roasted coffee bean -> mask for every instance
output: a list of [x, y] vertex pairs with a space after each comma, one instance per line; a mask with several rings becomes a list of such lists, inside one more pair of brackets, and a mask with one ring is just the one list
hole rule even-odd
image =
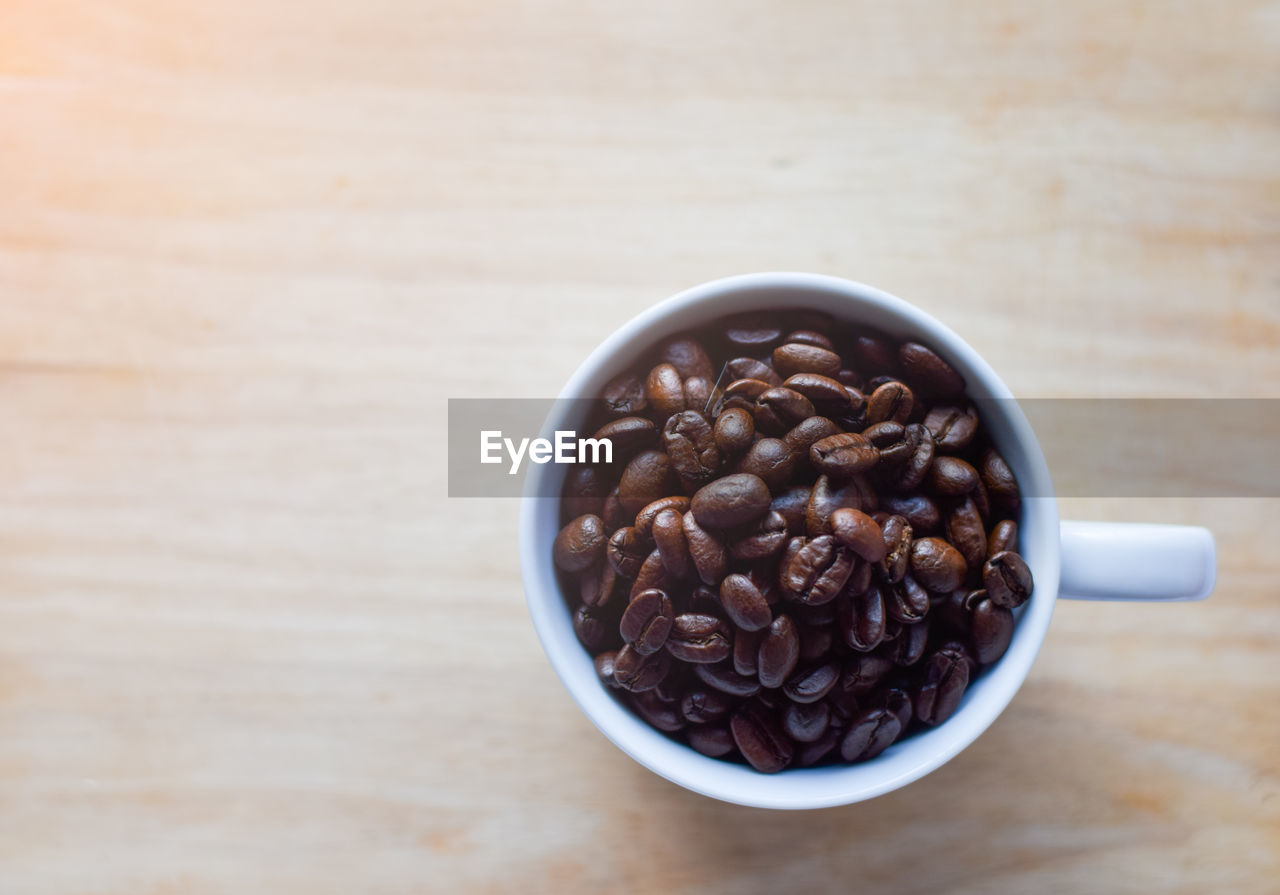
[[602, 609], [584, 605], [580, 605], [575, 612], [573, 619], [573, 627], [580, 642], [589, 650], [595, 651], [602, 648], [610, 638], [609, 623], [605, 618]]
[[681, 378], [698, 377], [714, 379], [716, 374], [709, 356], [701, 344], [695, 339], [686, 335], [670, 337], [660, 344], [657, 352], [660, 363], [672, 365], [678, 372]]
[[[795, 602], [814, 605], [828, 602], [834, 599], [847, 582], [853, 570], [854, 555], [840, 544], [829, 534], [801, 542], [798, 548], [793, 548], [784, 559], [780, 572], [780, 584]], [[793, 539], [793, 544], [800, 539]]]
[[698, 664], [694, 666], [695, 675], [709, 686], [733, 696], [746, 697], [755, 695], [762, 688], [756, 677], [750, 677], [737, 673], [730, 663], [717, 663], [715, 664]]
[[842, 672], [839, 689], [849, 696], [856, 698], [871, 692], [879, 682], [894, 670], [894, 666], [890, 659], [878, 653], [856, 653], [847, 660]]
[[819, 664], [795, 671], [783, 684], [783, 691], [792, 702], [805, 704], [816, 702], [826, 697], [839, 682], [841, 669], [836, 661], [830, 660]]
[[751, 679], [756, 679], [758, 668], [758, 656], [759, 644], [763, 636], [762, 629], [755, 631], [739, 630], [735, 632], [734, 639], [732, 660], [733, 670], [738, 674]]
[[1018, 539], [1018, 524], [1012, 520], [1003, 520], [993, 527], [987, 539], [987, 553], [985, 557], [989, 558], [1000, 552], [1016, 550]]
[[767, 363], [751, 357], [737, 357], [726, 362], [722, 376], [724, 381], [730, 382], [742, 379], [754, 379], [766, 382], [771, 386], [782, 385], [782, 378]]
[[799, 767], [810, 767], [817, 764], [834, 752], [843, 736], [843, 731], [839, 728], [830, 723], [822, 736], [812, 743], [798, 745], [794, 758], [795, 765]]
[[883, 558], [879, 561], [879, 567], [884, 578], [889, 584], [894, 584], [902, 580], [909, 568], [911, 543], [913, 539], [913, 527], [903, 515], [892, 515], [885, 521], [882, 531], [882, 537], [885, 550]]
[[745, 353], [756, 354], [770, 350], [781, 341], [785, 332], [778, 324], [778, 319], [775, 314], [756, 312], [746, 312], [726, 318], [723, 324], [724, 339], [730, 345]]
[[641, 692], [654, 689], [671, 670], [671, 657], [663, 650], [649, 655], [642, 654], [629, 645], [624, 645], [616, 654], [614, 662], [614, 677], [619, 687], [632, 692]]
[[868, 374], [875, 372], [893, 371], [897, 365], [897, 351], [895, 346], [888, 340], [882, 337], [870, 335], [859, 335], [854, 342], [854, 358], [862, 372]]
[[968, 463], [960, 458], [948, 456], [939, 456], [934, 458], [924, 483], [933, 493], [944, 496], [958, 497], [967, 494], [975, 488], [979, 481], [977, 471]]
[[683, 378], [674, 365], [663, 363], [652, 368], [645, 382], [645, 398], [651, 412], [659, 425], [663, 425], [668, 417], [687, 408]]
[[770, 510], [783, 516], [786, 522], [788, 535], [793, 536], [804, 533], [805, 527], [805, 515], [811, 496], [811, 489], [807, 486], [793, 486], [775, 493], [770, 506]]
[[732, 652], [732, 632], [727, 624], [715, 616], [699, 613], [683, 613], [675, 617], [665, 644], [667, 652], [681, 661], [698, 664], [714, 664], [729, 658]]
[[787, 542], [787, 522], [780, 513], [770, 510], [767, 514], [755, 523], [739, 531], [737, 538], [730, 542], [730, 555], [735, 559], [743, 561], [758, 561], [778, 554]]
[[675, 509], [666, 509], [657, 515], [652, 524], [652, 535], [663, 565], [670, 574], [676, 578], [689, 578], [693, 570], [693, 564], [683, 526], [683, 515]]
[[618, 488], [618, 497], [623, 509], [633, 515], [653, 501], [677, 491], [676, 480], [667, 455], [659, 450], [645, 450], [633, 457], [623, 471]]
[[997, 605], [989, 598], [979, 602], [973, 609], [970, 644], [977, 662], [982, 665], [993, 664], [1003, 656], [1011, 642], [1015, 621], [1011, 610]]
[[698, 411], [688, 410], [669, 417], [662, 435], [663, 443], [672, 467], [688, 490], [693, 490], [710, 480], [718, 472], [721, 460], [711, 424]]
[[613, 417], [625, 417], [641, 414], [646, 410], [647, 404], [645, 397], [644, 383], [641, 378], [630, 372], [626, 372], [609, 381], [604, 387], [601, 394], [607, 413]]
[[806, 531], [812, 537], [830, 534], [830, 516], [837, 508], [846, 507], [860, 510], [869, 514], [877, 509], [876, 493], [864, 477], [855, 476], [844, 482], [837, 482], [822, 474], [815, 482], [810, 493], [810, 500], [806, 510]]
[[809, 456], [811, 464], [820, 472], [837, 479], [846, 479], [852, 476], [872, 469], [877, 463], [879, 456], [879, 450], [862, 436], [855, 433], [844, 433], [827, 437], [816, 442], [810, 447]]
[[949, 646], [945, 646], [930, 657], [926, 665], [924, 678], [914, 701], [918, 720], [930, 725], [937, 725], [950, 717], [958, 706], [969, 681], [969, 666], [967, 657], [958, 649]]
[[708, 532], [699, 525], [692, 512], [686, 512], [681, 519], [691, 560], [700, 578], [706, 585], [717, 586], [727, 572], [729, 559], [725, 546], [717, 537]]
[[636, 712], [643, 719], [658, 730], [669, 733], [673, 733], [680, 730], [685, 726], [685, 722], [674, 706], [658, 698], [653, 690], [632, 693], [628, 700]]
[[654, 588], [642, 592], [633, 598], [623, 613], [619, 626], [620, 637], [642, 655], [654, 653], [664, 646], [673, 624], [674, 613], [671, 601], [665, 592]]
[[682, 495], [673, 495], [660, 498], [644, 506], [636, 515], [634, 525], [638, 535], [646, 539], [652, 539], [652, 526], [659, 514], [669, 509], [682, 514], [688, 511], [690, 504], [689, 498]]
[[841, 756], [849, 762], [869, 760], [879, 754], [896, 740], [902, 730], [898, 717], [883, 707], [863, 711], [853, 719], [841, 743]]
[[562, 491], [561, 506], [562, 524], [584, 515], [601, 515], [607, 489], [602, 473], [595, 467], [588, 465], [578, 465], [569, 470]]
[[574, 573], [583, 571], [589, 568], [602, 558], [608, 538], [603, 520], [598, 516], [588, 514], [576, 518], [563, 527], [555, 539], [553, 549], [553, 558], [556, 566], [566, 572]]
[[594, 660], [594, 666], [599, 680], [604, 684], [612, 688], [618, 686], [614, 676], [614, 665], [616, 657], [616, 651], [606, 651], [598, 654]]
[[834, 346], [830, 338], [821, 332], [810, 329], [797, 329], [783, 338], [783, 344], [805, 344], [823, 348], [834, 351]]
[[644, 537], [632, 526], [625, 526], [614, 531], [607, 544], [606, 553], [608, 561], [618, 574], [625, 578], [633, 579], [637, 576], [642, 565], [652, 548], [650, 540]]
[[618, 588], [619, 577], [611, 563], [606, 560], [601, 560], [580, 575], [579, 582], [579, 594], [583, 604], [594, 607], [604, 606], [612, 599]]
[[1003, 506], [1011, 512], [1016, 512], [1020, 504], [1020, 494], [1016, 478], [1004, 459], [994, 448], [988, 448], [982, 456], [980, 464], [980, 476], [991, 500]]
[[868, 515], [860, 510], [844, 507], [832, 513], [829, 524], [833, 535], [839, 542], [868, 562], [877, 563], [885, 557], [887, 550], [881, 527]]
[[1018, 607], [1026, 601], [1032, 591], [1033, 583], [1031, 571], [1021, 556], [1017, 552], [1006, 551], [993, 556], [983, 565], [982, 576], [983, 585], [995, 605], [1010, 609]]
[[797, 457], [808, 458], [810, 449], [814, 443], [831, 436], [840, 434], [841, 430], [833, 421], [823, 416], [812, 416], [799, 423], [787, 432], [783, 437], [783, 441], [790, 447]]
[[753, 411], [756, 427], [762, 433], [773, 435], [782, 435], [802, 421], [814, 415], [815, 411], [813, 404], [800, 393], [785, 387], [773, 387], [760, 394], [756, 399]]
[[659, 432], [652, 420], [637, 416], [629, 416], [611, 420], [596, 430], [591, 437], [600, 440], [609, 440], [612, 444], [611, 464], [616, 468], [621, 468], [640, 452], [655, 448], [659, 443]]
[[909, 387], [905, 384], [896, 380], [891, 380], [878, 386], [867, 398], [866, 419], [872, 423], [891, 421], [905, 423], [910, 416], [914, 405], [914, 397]]
[[733, 738], [726, 724], [705, 724], [689, 728], [686, 735], [690, 746], [701, 754], [716, 758], [726, 756], [735, 749]]
[[941, 599], [933, 610], [947, 627], [967, 638], [971, 630], [973, 609], [980, 602], [987, 599], [987, 592], [982, 589], [973, 590], [959, 589]]
[[740, 408], [727, 408], [717, 417], [713, 430], [713, 435], [716, 445], [723, 457], [736, 456], [746, 451], [753, 443], [755, 434], [754, 418], [748, 410]]
[[835, 415], [846, 413], [851, 409], [853, 399], [848, 389], [836, 379], [816, 373], [799, 373], [789, 377], [783, 382], [783, 386], [799, 393], [808, 399], [819, 413]]
[[844, 588], [851, 593], [863, 593], [872, 583], [874, 565], [859, 558], [855, 563], [854, 569]]
[[917, 581], [930, 591], [945, 594], [957, 589], [963, 582], [967, 572], [967, 565], [964, 558], [959, 551], [942, 539], [934, 537], [916, 538], [912, 543], [910, 563], [911, 573]]
[[784, 769], [793, 757], [794, 747], [791, 741], [781, 729], [768, 710], [755, 704], [748, 703], [734, 713], [730, 723], [730, 730], [739, 751], [751, 766], [760, 772], [775, 773]]
[[842, 366], [841, 358], [832, 351], [816, 346], [800, 343], [782, 344], [773, 350], [772, 357], [772, 367], [785, 379], [798, 373], [815, 373], [831, 377], [837, 375]]
[[904, 625], [913, 625], [922, 620], [931, 608], [929, 594], [908, 574], [900, 581], [890, 586], [885, 593], [887, 611], [892, 618]]
[[890, 656], [895, 664], [901, 667], [913, 666], [923, 658], [927, 648], [930, 626], [927, 619], [920, 622], [907, 625], [899, 632], [892, 645]]
[[728, 528], [747, 524], [757, 520], [768, 512], [771, 497], [767, 486], [758, 476], [740, 473], [722, 477], [699, 489], [692, 498], [691, 505], [692, 513], [700, 525], [710, 528]]
[[947, 452], [959, 452], [970, 444], [976, 434], [978, 426], [978, 415], [972, 405], [961, 406], [953, 405], [939, 405], [931, 408], [924, 418], [923, 423], [933, 435], [938, 449]]
[[978, 482], [968, 496], [973, 500], [984, 525], [989, 523], [992, 515], [992, 508], [986, 487], [983, 483], [980, 476]]
[[622, 508], [618, 493], [618, 489], [616, 485], [606, 496], [601, 515], [607, 530], [612, 531], [619, 527], [633, 524], [635, 514]]
[[768, 382], [752, 379], [732, 380], [724, 390], [724, 396], [726, 403], [726, 407], [741, 406], [750, 410], [754, 408], [755, 402], [758, 397], [773, 388]]
[[830, 707], [823, 702], [801, 703], [792, 702], [784, 707], [782, 714], [782, 724], [784, 732], [796, 742], [807, 743], [816, 741], [825, 733], [829, 725], [831, 713]]
[[942, 515], [938, 506], [930, 497], [918, 494], [909, 496], [899, 495], [883, 495], [880, 499], [880, 505], [887, 512], [901, 516], [909, 522], [915, 534], [923, 536], [940, 530], [942, 523]]
[[712, 688], [695, 687], [685, 692], [680, 703], [680, 712], [689, 723], [702, 724], [719, 721], [727, 717], [733, 706], [733, 699], [721, 691]]
[[885, 709], [891, 713], [898, 719], [901, 730], [905, 733], [914, 718], [914, 707], [909, 691], [902, 687], [894, 686], [888, 686], [881, 691], [877, 700], [878, 706]]
[[772, 613], [767, 601], [748, 576], [740, 574], [731, 574], [724, 579], [720, 586], [720, 602], [731, 621], [741, 629], [747, 631], [758, 631], [768, 626], [772, 620]]
[[944, 399], [957, 398], [963, 394], [965, 386], [964, 378], [929, 348], [917, 342], [906, 342], [899, 347], [898, 361], [904, 377], [926, 393]]
[[969, 570], [976, 570], [981, 567], [987, 556], [987, 540], [982, 519], [976, 504], [971, 498], [966, 496], [954, 504], [947, 516], [944, 529], [946, 538], [964, 557]]
[[776, 688], [781, 687], [794, 670], [799, 659], [799, 639], [798, 630], [788, 615], [780, 615], [772, 621], [765, 631], [761, 639], [758, 652], [757, 672], [761, 685], [767, 688]]
[[676, 583], [676, 579], [667, 570], [660, 553], [655, 547], [648, 555], [642, 564], [630, 588], [629, 599], [634, 599], [640, 592], [650, 589], [668, 590]]
[[874, 585], [859, 593], [845, 593], [837, 602], [837, 621], [845, 644], [855, 651], [868, 652], [880, 644], [885, 634], [886, 616], [883, 591]]
[[770, 490], [780, 490], [791, 480], [796, 467], [797, 457], [793, 450], [782, 440], [775, 438], [761, 438], [752, 445], [736, 466], [737, 472], [755, 475], [762, 479]]

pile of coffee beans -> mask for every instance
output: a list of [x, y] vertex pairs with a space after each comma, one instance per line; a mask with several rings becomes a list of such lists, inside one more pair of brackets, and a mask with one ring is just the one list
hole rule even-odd
[[839, 325], [818, 312], [792, 311], [734, 316], [703, 332], [673, 337], [656, 346], [642, 366], [615, 378], [602, 391], [593, 437], [612, 439], [613, 463], [574, 466], [567, 476], [554, 558], [580, 640], [594, 657], [599, 679], [649, 724], [708, 756], [745, 761], [759, 771], [871, 759], [901, 737], [948, 720], [976, 673], [1000, 659], [1011, 641], [1017, 608], [1032, 592], [1032, 574], [1017, 551], [1020, 493], [1013, 473], [990, 441], [960, 375], [929, 347]]

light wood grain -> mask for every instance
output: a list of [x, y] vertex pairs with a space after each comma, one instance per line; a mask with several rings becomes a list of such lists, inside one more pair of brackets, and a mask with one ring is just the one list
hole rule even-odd
[[766, 269], [824, 270], [884, 286], [943, 318], [988, 357], [1019, 395], [1280, 396], [1280, 4], [778, 2], [373, 1], [360, 3], [10, 0], [0, 18], [0, 722], [0, 893], [72, 893], [538, 891], [1274, 892], [1280, 873], [1280, 579], [1275, 501], [1067, 501], [1064, 516], [1208, 523], [1220, 539], [1221, 587], [1203, 606], [1061, 605], [1033, 676], [994, 727], [958, 759], [909, 789], [848, 809], [781, 815], [716, 804], [657, 779], [607, 744], [559, 687], [528, 624], [515, 557], [515, 501], [445, 499], [445, 398], [553, 395], [588, 350], [626, 318], [679, 288], [728, 273]]

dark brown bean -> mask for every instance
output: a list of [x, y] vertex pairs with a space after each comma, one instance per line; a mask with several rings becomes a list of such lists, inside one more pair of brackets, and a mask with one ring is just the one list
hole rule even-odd
[[964, 392], [965, 384], [964, 378], [932, 350], [918, 342], [906, 342], [899, 347], [898, 356], [899, 364], [905, 378], [919, 387], [922, 391], [938, 398], [949, 399], [961, 396]]
[[717, 417], [713, 431], [714, 441], [723, 456], [735, 456], [747, 450], [753, 442], [755, 433], [754, 418], [750, 412], [742, 408], [727, 408]]
[[691, 560], [699, 576], [704, 583], [711, 586], [717, 586], [727, 572], [729, 559], [726, 548], [718, 538], [708, 532], [699, 525], [692, 512], [686, 512], [681, 519]]
[[664, 509], [654, 520], [652, 527], [652, 535], [663, 564], [667, 571], [676, 578], [689, 578], [694, 569], [683, 525], [683, 515], [675, 509]]
[[788, 334], [783, 340], [783, 344], [805, 344], [819, 347], [834, 351], [832, 340], [821, 332], [809, 329], [799, 329]]
[[877, 652], [872, 653], [856, 653], [847, 660], [841, 675], [840, 689], [844, 694], [856, 698], [867, 694], [882, 680], [895, 669], [891, 660]]
[[735, 467], [737, 472], [755, 475], [762, 479], [770, 490], [779, 490], [786, 486], [791, 479], [796, 469], [797, 457], [794, 451], [782, 440], [775, 438], [761, 438], [753, 444]]
[[738, 357], [730, 360], [725, 364], [724, 375], [724, 381], [730, 382], [742, 379], [754, 379], [762, 381], [774, 386], [782, 384], [782, 378], [765, 362], [749, 357]]
[[987, 559], [1002, 551], [1016, 551], [1018, 543], [1018, 527], [1016, 522], [1012, 520], [1003, 520], [993, 527], [987, 539]]
[[930, 725], [937, 725], [948, 719], [957, 708], [969, 681], [969, 669], [968, 658], [958, 648], [945, 646], [929, 658], [925, 671], [925, 675], [915, 700], [916, 715], [919, 720]]
[[630, 599], [634, 599], [640, 592], [653, 588], [665, 590], [670, 588], [676, 583], [676, 579], [667, 570], [660, 553], [655, 547], [647, 556], [641, 566], [630, 588]]
[[927, 648], [930, 629], [929, 621], [926, 619], [918, 623], [905, 625], [894, 640], [890, 652], [890, 656], [895, 664], [901, 667], [913, 666], [923, 658]]
[[977, 486], [979, 479], [978, 474], [974, 467], [960, 458], [948, 456], [939, 456], [934, 458], [925, 480], [925, 485], [935, 494], [955, 497], [966, 495]]
[[640, 452], [654, 448], [659, 444], [658, 430], [652, 420], [637, 416], [629, 416], [610, 420], [599, 428], [591, 437], [598, 439], [608, 439], [612, 444], [611, 464], [616, 468], [620, 468]]
[[673, 733], [682, 729], [685, 725], [685, 721], [679, 714], [676, 707], [658, 698], [653, 689], [640, 692], [632, 693], [628, 700], [639, 716], [656, 729], [669, 733]]
[[911, 524], [902, 515], [892, 515], [885, 521], [882, 531], [885, 553], [879, 564], [880, 569], [886, 581], [892, 584], [901, 581], [909, 568], [910, 558], [910, 550], [914, 532]]
[[878, 755], [896, 740], [902, 730], [898, 717], [884, 708], [872, 708], [859, 713], [852, 721], [841, 743], [841, 754], [844, 759], [851, 762], [868, 760]]
[[800, 393], [785, 387], [773, 387], [758, 395], [753, 408], [756, 429], [763, 433], [773, 435], [782, 435], [802, 421], [814, 415], [815, 411], [813, 404]]
[[895, 346], [888, 340], [878, 336], [862, 335], [856, 338], [854, 345], [854, 356], [857, 363], [862, 372], [868, 374], [883, 372], [892, 372], [897, 366], [897, 352]]
[[782, 686], [794, 670], [798, 661], [799, 653], [799, 637], [797, 627], [788, 615], [780, 615], [771, 622], [761, 638], [758, 653], [758, 675], [761, 685], [767, 688], [777, 688]]
[[889, 686], [884, 689], [877, 700], [879, 707], [884, 708], [892, 713], [898, 719], [902, 732], [906, 731], [914, 718], [914, 708], [910, 693], [902, 687], [896, 686]]
[[665, 643], [672, 627], [674, 613], [671, 601], [665, 592], [657, 589], [650, 589], [640, 593], [629, 603], [620, 620], [619, 631], [621, 638], [642, 655], [649, 655], [661, 649]]
[[594, 665], [599, 680], [607, 686], [613, 688], [618, 686], [614, 676], [614, 664], [616, 657], [616, 651], [611, 651], [602, 652], [595, 656]]
[[610, 625], [605, 616], [606, 610], [600, 608], [581, 605], [575, 610], [573, 618], [573, 626], [578, 639], [588, 650], [593, 651], [601, 649], [609, 639], [610, 635], [609, 629]]
[[698, 664], [714, 664], [729, 658], [732, 652], [732, 633], [727, 624], [715, 616], [699, 613], [683, 613], [674, 617], [670, 632], [665, 643], [666, 649], [673, 656], [681, 661]]
[[585, 605], [596, 607], [607, 605], [618, 590], [619, 576], [612, 564], [606, 560], [602, 560], [581, 574], [579, 580], [579, 595]]
[[620, 687], [631, 692], [641, 692], [654, 689], [669, 673], [671, 666], [671, 657], [663, 650], [649, 655], [643, 655], [628, 644], [623, 646], [617, 653], [614, 662], [614, 677]]
[[836, 661], [832, 660], [795, 671], [783, 685], [784, 694], [795, 703], [812, 703], [823, 699], [829, 694], [839, 681], [840, 675], [840, 666]]
[[911, 572], [915, 579], [927, 589], [936, 593], [946, 594], [958, 588], [962, 583], [967, 573], [967, 565], [964, 558], [959, 551], [939, 537], [916, 538], [912, 543], [910, 563]]
[[797, 742], [807, 743], [816, 741], [825, 733], [829, 725], [831, 713], [830, 707], [823, 702], [801, 703], [791, 702], [783, 708], [782, 723], [784, 732]]
[[968, 569], [975, 570], [981, 567], [987, 556], [987, 539], [982, 519], [976, 504], [970, 497], [966, 496], [954, 504], [947, 516], [944, 528], [946, 539], [964, 556]]
[[798, 373], [788, 377], [782, 385], [799, 393], [806, 397], [820, 413], [835, 415], [846, 413], [852, 408], [853, 398], [848, 389], [836, 379], [816, 373]]
[[767, 601], [748, 576], [741, 574], [731, 574], [724, 579], [720, 586], [720, 601], [730, 621], [745, 631], [757, 631], [769, 626], [772, 620], [772, 613]]
[[892, 618], [904, 625], [913, 625], [922, 620], [929, 611], [931, 605], [929, 595], [915, 580], [911, 575], [906, 575], [898, 582], [890, 586], [886, 591], [886, 609]]
[[874, 585], [859, 593], [845, 593], [837, 603], [837, 620], [845, 644], [855, 651], [867, 652], [876, 648], [884, 637], [886, 621], [884, 597], [882, 589]]
[[983, 585], [995, 605], [1010, 609], [1020, 606], [1028, 599], [1033, 588], [1032, 574], [1024, 559], [1017, 552], [1005, 551], [991, 557], [983, 566], [982, 575]]
[[971, 443], [978, 430], [978, 415], [972, 405], [936, 405], [930, 409], [924, 418], [923, 423], [933, 435], [938, 449], [949, 452], [959, 452]]
[[806, 532], [813, 537], [830, 534], [830, 516], [837, 508], [848, 507], [870, 514], [878, 509], [876, 493], [864, 477], [856, 476], [844, 482], [835, 482], [829, 476], [820, 475], [810, 491], [810, 500], [806, 510]]
[[815, 373], [831, 377], [836, 376], [843, 365], [839, 355], [827, 349], [801, 343], [782, 344], [774, 350], [772, 356], [772, 366], [784, 379], [798, 373]]
[[752, 474], [734, 474], [719, 478], [698, 490], [691, 501], [691, 510], [700, 525], [710, 528], [725, 528], [748, 524], [767, 514], [771, 500], [768, 488], [762, 479]]
[[843, 736], [843, 731], [833, 724], [829, 724], [827, 729], [819, 739], [812, 743], [800, 744], [794, 756], [794, 764], [799, 767], [810, 767], [820, 762], [834, 752]]
[[788, 536], [792, 536], [803, 533], [805, 529], [805, 515], [811, 496], [811, 489], [807, 486], [794, 486], [775, 492], [769, 509], [782, 515], [787, 525]]
[[649, 503], [677, 490], [675, 477], [666, 454], [657, 450], [646, 450], [636, 455], [624, 468], [618, 487], [618, 498], [624, 510], [633, 514], [637, 513]]
[[687, 490], [693, 490], [710, 480], [719, 470], [721, 459], [712, 428], [702, 414], [694, 410], [687, 410], [669, 417], [663, 432], [662, 439], [672, 467], [678, 475]]
[[569, 470], [562, 491], [561, 505], [562, 523], [584, 515], [594, 515], [599, 516], [602, 512], [605, 495], [608, 490], [602, 473], [595, 467], [588, 465], [576, 465]]
[[792, 544], [799, 542], [799, 547], [790, 548], [780, 567], [780, 583], [791, 599], [801, 603], [817, 605], [832, 601], [845, 585], [853, 571], [854, 555], [840, 544], [829, 534], [807, 540], [793, 539]]
[[881, 527], [868, 515], [860, 510], [843, 507], [832, 513], [829, 523], [833, 535], [838, 541], [868, 562], [878, 563], [886, 556], [887, 548]]
[[786, 520], [780, 513], [772, 510], [755, 523], [739, 530], [737, 538], [731, 541], [729, 547], [730, 555], [735, 559], [743, 561], [758, 561], [778, 554], [787, 542], [788, 528]]
[[973, 609], [970, 645], [979, 664], [986, 665], [994, 663], [1002, 657], [1010, 645], [1015, 625], [1015, 621], [1011, 610], [994, 604], [990, 598], [980, 601]]
[[573, 573], [585, 571], [602, 558], [607, 542], [607, 535], [603, 520], [598, 516], [588, 514], [576, 518], [563, 527], [555, 539], [553, 547], [553, 557], [555, 565], [563, 571]]
[[619, 527], [633, 524], [635, 514], [622, 508], [618, 495], [618, 489], [616, 485], [606, 496], [601, 515], [607, 529], [612, 531]]
[[942, 514], [937, 504], [926, 495], [917, 494], [912, 496], [894, 495], [883, 495], [880, 499], [880, 505], [885, 511], [904, 517], [917, 535], [925, 535], [938, 531], [942, 524]]
[[631, 372], [624, 372], [608, 382], [602, 390], [601, 395], [608, 414], [614, 417], [626, 417], [643, 413], [647, 406], [643, 381]]
[[657, 353], [659, 362], [672, 365], [678, 372], [681, 378], [698, 377], [714, 380], [716, 372], [706, 351], [700, 342], [688, 335], [678, 335], [664, 340], [660, 345]]
[[750, 631], [740, 630], [735, 632], [732, 662], [734, 671], [738, 674], [751, 679], [756, 679], [758, 668], [758, 655], [759, 643], [763, 636], [762, 631]]
[[867, 398], [866, 417], [869, 422], [874, 423], [889, 421], [904, 423], [910, 417], [914, 404], [914, 397], [909, 387], [895, 379], [879, 385]]
[[714, 664], [698, 664], [693, 668], [697, 677], [709, 686], [733, 696], [744, 697], [752, 696], [760, 691], [761, 685], [755, 677], [750, 677], [737, 673], [730, 663], [718, 663]]
[[824, 438], [816, 442], [810, 447], [809, 456], [812, 465], [820, 472], [839, 479], [846, 479], [854, 475], [871, 470], [877, 463], [879, 456], [879, 450], [862, 436], [856, 433], [843, 433]]
[[747, 353], [758, 353], [769, 350], [781, 342], [785, 331], [778, 324], [776, 315], [764, 312], [746, 312], [727, 318], [724, 322], [724, 336], [728, 344]]
[[669, 508], [683, 514], [688, 511], [690, 504], [689, 498], [683, 495], [673, 495], [660, 498], [646, 505], [636, 514], [634, 525], [638, 535], [646, 539], [652, 539], [652, 526], [658, 515]]
[[674, 365], [664, 363], [653, 367], [645, 381], [645, 399], [655, 419], [660, 425], [665, 423], [666, 419], [673, 414], [681, 412], [687, 408], [683, 378]]
[[1019, 487], [1015, 476], [1003, 457], [994, 448], [989, 448], [984, 453], [980, 462], [981, 478], [991, 500], [1003, 506], [1011, 512], [1016, 512], [1020, 504]]
[[739, 751], [752, 767], [763, 773], [775, 773], [784, 769], [793, 757], [794, 745], [773, 719], [772, 714], [759, 705], [749, 703], [741, 708], [734, 714], [730, 723], [730, 730]]
[[685, 692], [680, 703], [681, 714], [689, 723], [700, 724], [715, 722], [727, 717], [733, 706], [733, 699], [726, 694], [713, 688], [695, 687]]
[[687, 731], [687, 738], [690, 746], [700, 753], [715, 758], [722, 757], [727, 755], [735, 749], [734, 741], [727, 725], [717, 724], [696, 725]]

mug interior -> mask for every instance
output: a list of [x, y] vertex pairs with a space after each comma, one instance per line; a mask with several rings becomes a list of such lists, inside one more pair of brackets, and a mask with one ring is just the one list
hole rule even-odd
[[[725, 801], [757, 807], [796, 809], [827, 807], [860, 801], [905, 785], [943, 764], [979, 736], [1003, 710], [1025, 678], [1045, 637], [1058, 590], [1060, 543], [1057, 507], [1044, 455], [1024, 415], [1013, 400], [985, 401], [982, 420], [1026, 493], [1019, 522], [1020, 549], [1036, 581], [1032, 597], [1022, 608], [1007, 654], [972, 682], [955, 714], [938, 727], [915, 733], [866, 763], [788, 770], [766, 776], [745, 765], [709, 758], [655, 730], [615, 699], [597, 679], [592, 658], [574, 634], [570, 610], [559, 587], [551, 558], [553, 541], [559, 529], [559, 499], [532, 496], [560, 493], [568, 467], [551, 464], [530, 467], [521, 509], [520, 542], [522, 569], [531, 616], [548, 657], [575, 701], [612, 742], [641, 764], [683, 787]], [[931, 347], [966, 378], [970, 397], [1011, 399], [1013, 395], [986, 362], [955, 333], [921, 310], [880, 290], [841, 279], [809, 274], [753, 274], [714, 281], [673, 296], [623, 325], [581, 364], [559, 397], [594, 397], [608, 380], [636, 362], [663, 337], [705, 326], [730, 313], [791, 307], [818, 309], [851, 326], [873, 327], [901, 341], [911, 337]], [[544, 437], [557, 429], [577, 429], [580, 404], [559, 400], [544, 425]]]

